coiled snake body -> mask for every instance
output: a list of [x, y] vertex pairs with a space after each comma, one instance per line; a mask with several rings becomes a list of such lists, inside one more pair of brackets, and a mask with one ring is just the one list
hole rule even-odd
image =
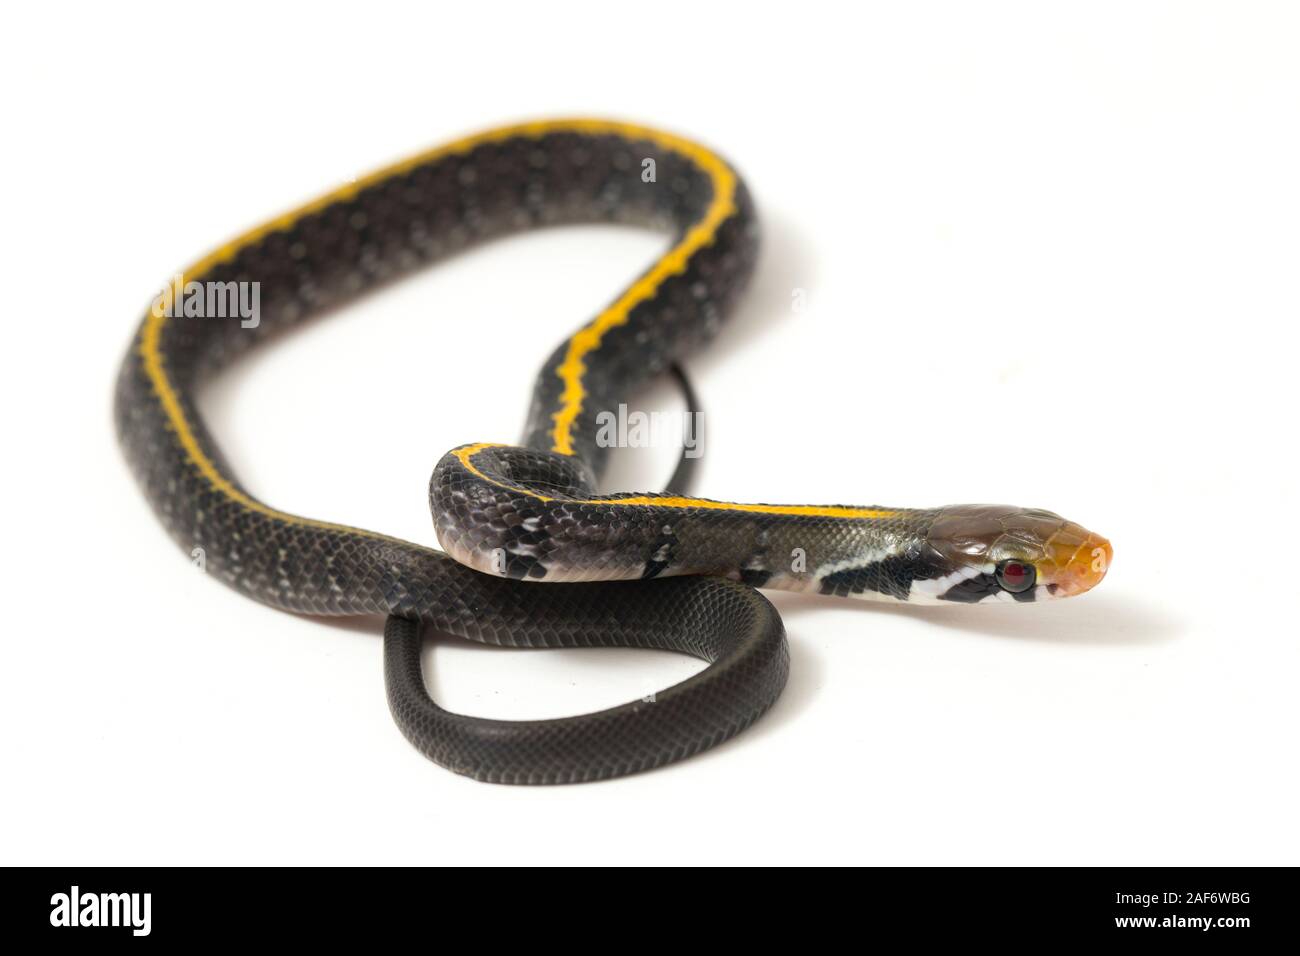
[[[755, 264], [759, 231], [750, 194], [728, 163], [696, 143], [652, 129], [598, 120], [553, 120], [498, 129], [438, 148], [371, 175], [237, 238], [186, 270], [183, 279], [201, 288], [258, 282], [259, 322], [185, 315], [175, 301], [154, 303], [121, 366], [114, 415], [127, 460], [159, 519], [184, 550], [203, 549], [208, 571], [249, 597], [289, 611], [333, 615], [386, 614], [385, 669], [391, 708], [402, 730], [430, 759], [478, 779], [510, 783], [556, 783], [606, 778], [656, 766], [707, 748], [740, 731], [770, 707], [786, 681], [789, 657], [780, 618], [755, 586], [910, 602], [1032, 600], [1082, 592], [1099, 581], [1111, 556], [1108, 542], [1049, 512], [1003, 506], [925, 508], [747, 505], [662, 494], [597, 492], [609, 449], [598, 438], [597, 416], [710, 339], [743, 290]], [[574, 222], [636, 223], [672, 233], [672, 248], [604, 311], [563, 343], [540, 370], [521, 444], [468, 443], [443, 456], [430, 479], [430, 500], [438, 537], [446, 553], [376, 533], [289, 514], [261, 503], [235, 477], [196, 410], [194, 393], [206, 377], [269, 335], [394, 277], [490, 237], [531, 227]], [[526, 646], [638, 646], [684, 651], [710, 662], [702, 672], [650, 699], [571, 719], [510, 722], [450, 714], [427, 697], [420, 669], [420, 633], [425, 626], [481, 642]]]

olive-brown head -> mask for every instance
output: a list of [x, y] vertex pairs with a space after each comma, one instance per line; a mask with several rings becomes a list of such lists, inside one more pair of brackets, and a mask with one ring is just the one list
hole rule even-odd
[[1072, 596], [1090, 590], [1105, 576], [1112, 558], [1112, 547], [1106, 539], [1050, 511], [1002, 505], [958, 505], [940, 509], [929, 530], [928, 542], [950, 572], [941, 577], [913, 585], [914, 598], [967, 603], [1024, 602]]

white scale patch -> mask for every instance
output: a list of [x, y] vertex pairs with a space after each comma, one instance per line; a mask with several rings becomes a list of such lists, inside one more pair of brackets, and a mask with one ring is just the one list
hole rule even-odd
[[941, 596], [955, 586], [984, 574], [992, 574], [996, 568], [993, 564], [975, 567], [963, 568], [939, 578], [913, 581], [910, 594], [910, 603], [925, 604], [948, 603], [940, 601]]
[[[831, 575], [844, 571], [867, 567], [897, 555], [896, 551], [874, 550], [854, 555], [849, 558], [820, 566], [812, 577], [810, 586], [800, 589], [820, 593], [822, 581]], [[868, 600], [895, 604], [907, 603], [892, 595], [868, 589], [848, 595], [850, 600]], [[911, 594], [915, 593], [916, 581]]]
[[878, 550], [857, 554], [838, 562], [832, 562], [818, 567], [814, 575], [815, 580], [819, 583], [827, 577], [838, 572], [854, 569], [877, 563], [889, 557], [893, 556], [891, 552]]

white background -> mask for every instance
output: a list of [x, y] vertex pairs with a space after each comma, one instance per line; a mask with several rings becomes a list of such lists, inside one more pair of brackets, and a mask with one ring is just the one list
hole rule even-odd
[[[520, 4], [400, 7], [374, 3], [277, 12], [264, 3], [10, 11], [3, 59], [5, 540], [0, 552], [6, 609], [0, 683], [0, 859], [9, 864], [387, 862], [1272, 864], [1300, 862], [1297, 798], [1296, 326], [1300, 296], [1300, 21], [1287, 4], [870, 5]], [[733, 159], [754, 188], [767, 235], [756, 286], [715, 347], [689, 362], [710, 426], [698, 493], [727, 499], [924, 506], [986, 499], [1052, 508], [1111, 538], [1115, 564], [1095, 593], [1046, 606], [901, 610], [769, 592], [788, 624], [793, 670], [783, 698], [757, 726], [708, 754], [650, 774], [595, 785], [532, 789], [475, 784], [427, 762], [402, 739], [385, 708], [379, 620], [331, 623], [274, 612], [204, 578], [163, 534], [125, 469], [110, 425], [110, 384], [136, 322], [160, 282], [219, 242], [348, 178], [423, 147], [504, 121], [569, 113], [624, 117], [700, 137]], [[424, 488], [437, 457], [462, 441], [515, 439], [538, 363], [664, 248], [659, 236], [591, 227], [505, 240], [413, 278], [269, 347], [222, 377], [203, 399], [209, 422], [250, 490], [278, 507], [434, 543]], [[429, 651], [435, 695], [450, 708], [497, 717], [551, 717], [612, 705], [685, 677], [700, 664], [651, 651], [510, 652], [453, 642]], [[671, 468], [672, 450], [620, 460], [618, 487], [651, 491]], [[791, 311], [792, 290], [806, 289], [810, 309]]]

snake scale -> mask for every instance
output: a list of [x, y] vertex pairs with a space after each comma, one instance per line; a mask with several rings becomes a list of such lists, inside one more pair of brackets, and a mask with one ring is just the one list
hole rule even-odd
[[[165, 292], [146, 314], [120, 368], [114, 418], [124, 454], [146, 498], [172, 538], [189, 553], [202, 548], [208, 572], [247, 596], [287, 611], [325, 615], [387, 614], [384, 656], [391, 711], [404, 734], [428, 757], [461, 774], [500, 783], [561, 783], [603, 779], [659, 766], [715, 745], [752, 723], [776, 701], [788, 675], [789, 655], [781, 619], [758, 587], [913, 603], [1031, 601], [1080, 593], [1099, 582], [1112, 555], [1108, 541], [1048, 511], [974, 504], [927, 509], [827, 505], [749, 505], [662, 493], [603, 493], [598, 486], [611, 450], [600, 434], [600, 416], [710, 340], [736, 303], [755, 268], [760, 232], [751, 196], [734, 169], [713, 151], [670, 133], [618, 122], [572, 118], [501, 127], [439, 147], [372, 174], [244, 234], [188, 268], [170, 299]], [[604, 310], [560, 345], [538, 374], [523, 435], [517, 446], [475, 441], [449, 451], [435, 466], [428, 494], [441, 551], [377, 533], [292, 514], [262, 503], [236, 478], [198, 412], [195, 395], [211, 375], [266, 338], [396, 277], [495, 236], [564, 223], [628, 223], [666, 232], [671, 248]], [[486, 643], [533, 647], [625, 646], [677, 650], [709, 662], [700, 673], [650, 698], [591, 714], [554, 720], [500, 721], [449, 713], [428, 697], [421, 670], [421, 638], [427, 628]], [[258, 320], [250, 324], [188, 308], [194, 295], [254, 285], [258, 290]]]

